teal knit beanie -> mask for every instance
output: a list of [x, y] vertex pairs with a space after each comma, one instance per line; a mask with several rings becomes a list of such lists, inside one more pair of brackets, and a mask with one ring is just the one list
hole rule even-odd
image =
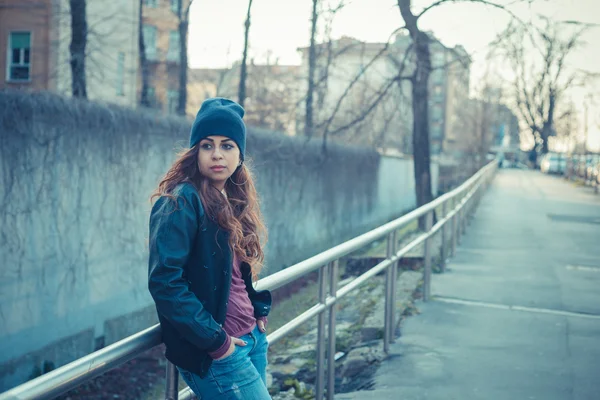
[[190, 133], [190, 148], [208, 136], [224, 136], [230, 138], [236, 143], [240, 150], [240, 157], [244, 161], [246, 142], [246, 128], [243, 119], [245, 112], [242, 106], [235, 102], [229, 99], [216, 97], [208, 99], [203, 102], [197, 114]]

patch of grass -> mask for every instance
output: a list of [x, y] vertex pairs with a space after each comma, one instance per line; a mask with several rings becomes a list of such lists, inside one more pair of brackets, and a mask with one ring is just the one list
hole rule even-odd
[[[379, 241], [372, 247], [363, 251], [364, 252], [358, 252], [354, 254], [355, 256], [372, 257], [382, 257], [386, 255], [387, 244], [387, 240], [384, 239]], [[397, 244], [396, 248], [399, 249], [405, 238], [418, 230], [418, 221], [416, 220], [409, 223], [401, 228], [397, 230]]]
[[297, 398], [308, 400], [315, 398], [314, 392], [310, 389], [302, 389], [300, 382], [296, 379], [292, 378], [289, 378], [284, 381], [284, 387], [290, 388], [294, 388], [295, 391], [294, 396]]
[[[273, 332], [281, 327], [297, 316], [309, 309], [318, 303], [318, 282], [311, 282], [290, 297], [279, 302], [273, 306], [268, 318], [268, 331]], [[295, 338], [306, 334], [311, 330], [310, 322], [299, 327], [291, 334], [281, 339], [271, 347], [275, 353], [281, 348], [287, 349], [295, 347]], [[342, 276], [345, 272], [346, 261], [343, 259], [339, 261], [338, 270], [339, 276]]]

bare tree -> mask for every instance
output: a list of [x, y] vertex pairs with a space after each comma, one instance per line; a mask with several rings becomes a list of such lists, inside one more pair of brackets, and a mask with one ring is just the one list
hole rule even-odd
[[179, 46], [179, 89], [178, 98], [177, 115], [186, 116], [187, 94], [188, 66], [187, 41], [189, 26], [189, 12], [194, 0], [178, 0], [177, 16], [178, 18]]
[[[417, 206], [424, 205], [433, 199], [431, 184], [430, 157], [429, 130], [428, 101], [429, 96], [428, 89], [428, 81], [432, 70], [430, 48], [431, 39], [427, 33], [420, 30], [418, 23], [420, 18], [430, 10], [445, 4], [461, 2], [466, 3], [476, 3], [489, 6], [503, 10], [516, 18], [504, 5], [485, 0], [438, 0], [433, 2], [418, 13], [413, 12], [412, 0], [396, 0], [402, 18], [405, 23], [404, 27], [409, 33], [413, 44], [415, 55], [415, 68], [410, 80], [412, 87], [413, 133], [413, 151], [415, 186], [417, 202]], [[532, 2], [534, 0], [515, 0], [520, 1]], [[423, 226], [423, 219], [419, 223]]]
[[305, 114], [304, 133], [307, 138], [312, 137], [314, 129], [313, 107], [315, 86], [314, 78], [316, 65], [316, 39], [318, 16], [318, 0], [312, 0], [311, 36], [310, 41], [308, 67], [308, 85], [305, 106]]
[[251, 9], [253, 0], [249, 0], [248, 4], [247, 15], [245, 23], [244, 44], [243, 56], [241, 64], [240, 77], [239, 87], [238, 94], [238, 100], [239, 104], [243, 107], [246, 96], [246, 89], [247, 67], [247, 59], [249, 40], [249, 31], [251, 23]]
[[143, 33], [143, 6], [144, 0], [139, 0], [139, 18], [138, 22], [139, 26], [138, 28], [139, 42], [139, 59], [141, 75], [142, 87], [141, 86], [140, 104], [145, 107], [150, 107], [150, 100], [148, 96], [149, 81], [149, 77], [148, 62], [146, 55], [145, 44]]
[[86, 57], [86, 51], [88, 28], [86, 14], [86, 0], [70, 0], [71, 27], [72, 33], [70, 45], [70, 61], [72, 76], [72, 95], [75, 97], [87, 98], [85, 61]]
[[412, 41], [416, 58], [416, 66], [411, 78], [412, 88], [413, 130], [412, 140], [414, 167], [414, 172], [417, 207], [430, 202], [433, 198], [431, 187], [429, 130], [428, 101], [428, 82], [431, 71], [431, 61], [429, 47], [430, 37], [418, 27], [418, 19], [421, 15], [414, 15], [411, 9], [411, 0], [397, 0], [401, 15], [410, 34]]
[[[515, 74], [513, 81], [513, 93], [520, 117], [530, 130], [539, 146], [539, 153], [543, 154], [548, 152], [548, 139], [555, 134], [555, 124], [558, 119], [566, 118], [568, 114], [557, 116], [556, 109], [566, 90], [580, 83], [585, 74], [580, 71], [569, 71], [566, 62], [569, 55], [582, 44], [582, 36], [590, 26], [574, 22], [554, 22], [546, 18], [542, 18], [544, 25], [541, 29], [535, 28], [530, 32], [526, 27], [515, 24], [510, 24], [505, 31], [500, 34], [496, 41], [496, 48], [503, 59], [507, 60]], [[533, 54], [537, 59], [530, 62]]]
[[380, 87], [375, 90], [371, 97], [364, 97], [365, 91], [359, 92], [362, 98], [361, 101], [362, 105], [360, 113], [349, 120], [344, 122], [341, 126], [331, 129], [333, 122], [341, 108], [343, 103], [353, 91], [354, 87], [367, 72], [371, 66], [388, 51], [389, 40], [369, 61], [354, 77], [349, 83], [342, 94], [337, 100], [334, 108], [326, 121], [324, 121], [323, 144], [325, 148], [328, 135], [334, 135], [347, 130], [358, 124], [362, 123], [376, 108], [387, 95], [394, 85], [399, 83], [403, 78], [404, 69], [407, 63], [407, 58], [410, 52], [410, 47], [405, 53], [404, 60], [399, 64], [397, 73], [392, 77], [383, 81]]
[[287, 131], [293, 119], [294, 102], [297, 97], [298, 75], [296, 66], [284, 66], [273, 64], [267, 58], [267, 63], [263, 65], [249, 64], [247, 83], [248, 96], [253, 100], [246, 105], [247, 114], [246, 119], [250, 125], [278, 131]]

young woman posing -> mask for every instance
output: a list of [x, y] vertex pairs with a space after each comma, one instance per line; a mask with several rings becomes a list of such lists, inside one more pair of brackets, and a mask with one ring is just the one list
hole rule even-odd
[[149, 255], [149, 290], [155, 302], [165, 345], [167, 359], [176, 365], [183, 378], [196, 395], [204, 399], [226, 399], [263, 400], [270, 399], [266, 386], [267, 344], [265, 329], [271, 304], [271, 294], [267, 291], [256, 291], [251, 283], [256, 280], [264, 258], [261, 242], [266, 234], [251, 173], [244, 162], [246, 139], [246, 130], [243, 120], [244, 110], [240, 105], [228, 99], [214, 98], [203, 102], [191, 130], [190, 148], [181, 153], [159, 184], [151, 199], [158, 198], [153, 206], [150, 218]]

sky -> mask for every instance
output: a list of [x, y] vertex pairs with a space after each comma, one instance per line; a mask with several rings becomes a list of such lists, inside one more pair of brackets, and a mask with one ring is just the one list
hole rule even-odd
[[[249, 0], [194, 0], [191, 10], [189, 33], [189, 62], [191, 68], [216, 68], [229, 66], [241, 57], [243, 46], [244, 24]], [[259, 64], [269, 57], [272, 62], [276, 60], [281, 64], [299, 64], [301, 60], [296, 48], [309, 46], [312, 0], [253, 0], [249, 53]], [[484, 60], [489, 44], [506, 26], [510, 18], [504, 11], [478, 4], [450, 3], [432, 9], [425, 14], [419, 23], [422, 30], [431, 30], [447, 46], [463, 45], [473, 57], [471, 86], [475, 88], [486, 66]], [[347, 0], [348, 5], [336, 16], [332, 31], [332, 37], [350, 36], [366, 42], [386, 42], [393, 31], [402, 25], [402, 20], [395, 0]], [[600, 0], [536, 0], [531, 7], [513, 0], [497, 0], [510, 5], [510, 9], [521, 19], [529, 20], [536, 14], [542, 14], [557, 20], [577, 20], [583, 22], [600, 24]], [[570, 56], [569, 61], [571, 67], [600, 73], [600, 27], [589, 31], [584, 38], [588, 44]], [[588, 147], [600, 151], [600, 104], [588, 108]], [[575, 90], [569, 95], [580, 114], [580, 126], [583, 126], [583, 90]], [[430, 4], [434, 0], [413, 0], [413, 13]]]

